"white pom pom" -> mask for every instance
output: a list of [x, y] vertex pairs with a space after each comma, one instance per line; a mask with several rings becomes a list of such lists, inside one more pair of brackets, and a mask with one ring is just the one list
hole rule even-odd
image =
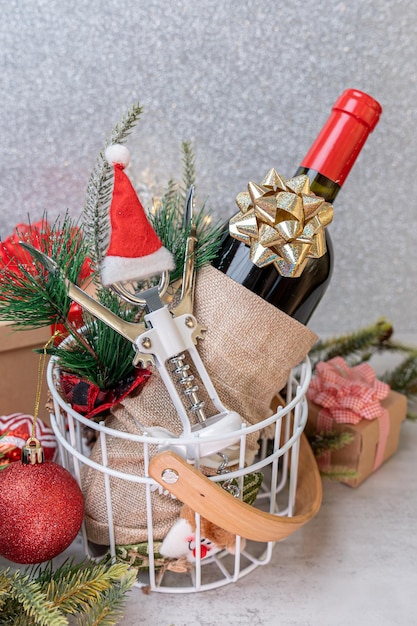
[[105, 150], [105, 157], [109, 164], [120, 164], [124, 167], [128, 166], [130, 162], [130, 153], [127, 147], [123, 145], [119, 144], [114, 144], [108, 146]]

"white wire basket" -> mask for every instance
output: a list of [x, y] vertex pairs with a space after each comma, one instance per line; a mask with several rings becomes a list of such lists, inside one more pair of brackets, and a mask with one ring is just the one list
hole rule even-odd
[[[51, 415], [51, 425], [57, 439], [60, 457], [59, 462], [73, 474], [82, 487], [82, 468], [91, 467], [102, 475], [108, 527], [108, 544], [98, 549], [89, 539], [85, 525], [81, 529], [83, 546], [86, 556], [96, 558], [104, 553], [120, 559], [121, 553], [114, 533], [112, 477], [128, 482], [132, 486], [136, 483], [143, 484], [146, 492], [147, 556], [138, 569], [137, 586], [161, 593], [186, 593], [207, 590], [234, 583], [257, 568], [269, 564], [276, 541], [290, 534], [314, 515], [320, 506], [322, 492], [311, 495], [311, 484], [303, 491], [315, 500], [307, 505], [308, 511], [298, 511], [297, 484], [299, 477], [300, 442], [305, 441], [303, 432], [307, 419], [306, 393], [311, 377], [311, 368], [308, 357], [291, 372], [284, 394], [285, 406], [280, 406], [271, 417], [253, 426], [244, 426], [235, 433], [238, 444], [238, 459], [227, 474], [217, 474], [203, 480], [221, 485], [226, 478], [238, 484], [241, 499], [245, 477], [257, 473], [263, 474], [262, 484], [250, 511], [263, 516], [259, 521], [259, 529], [265, 522], [286, 526], [282, 531], [266, 534], [268, 540], [245, 539], [237, 535], [234, 554], [224, 549], [203, 558], [201, 546], [205, 539], [202, 535], [200, 513], [195, 513], [195, 561], [182, 568], [166, 560], [162, 562], [158, 555], [158, 542], [154, 536], [152, 493], [160, 489], [161, 481], [152, 476], [152, 457], [156, 446], [166, 446], [167, 440], [117, 430], [107, 427], [105, 421], [97, 422], [87, 419], [74, 410], [63, 398], [59, 390], [60, 373], [54, 356], [48, 365], [47, 376], [48, 386], [53, 398], [54, 411]], [[127, 473], [111, 466], [107, 454], [109, 442], [124, 439], [139, 444], [143, 453], [143, 475]], [[101, 447], [101, 462], [92, 459], [85, 438], [86, 429], [92, 430]], [[196, 446], [193, 465], [197, 471], [204, 465], [204, 459], [200, 459], [198, 437], [181, 438], [180, 444]], [[249, 436], [256, 436], [259, 442], [259, 450], [248, 465], [247, 442]], [[232, 434], [216, 435], [219, 450], [226, 446]], [[218, 505], [227, 510], [228, 503], [237, 504], [236, 498], [225, 492], [226, 506]], [[317, 468], [311, 466], [306, 473], [307, 481]], [[133, 562], [133, 555], [126, 554], [124, 558]], [[254, 531], [255, 536], [258, 520], [255, 516]], [[170, 439], [170, 445], [178, 441]], [[169, 483], [164, 487], [171, 490]]]

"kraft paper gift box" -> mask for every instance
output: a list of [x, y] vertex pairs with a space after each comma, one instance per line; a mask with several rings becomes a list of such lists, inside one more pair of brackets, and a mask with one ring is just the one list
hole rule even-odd
[[[330, 452], [330, 468], [344, 468], [354, 471], [357, 475], [353, 478], [338, 478], [338, 480], [352, 487], [358, 487], [374, 470], [374, 463], [380, 436], [380, 423], [378, 418], [372, 420], [362, 419], [358, 424], [340, 423], [334, 423], [332, 431], [336, 433], [348, 432], [353, 436], [352, 441], [338, 450]], [[389, 395], [381, 401], [381, 406], [388, 411], [389, 419], [389, 431], [382, 458], [382, 464], [395, 453], [398, 447], [401, 425], [406, 416], [407, 408], [407, 397], [394, 391], [390, 391]], [[321, 407], [309, 400], [308, 405], [308, 419], [306, 427], [306, 433], [308, 437], [317, 433], [317, 424]], [[320, 459], [317, 460], [320, 466]]]
[[[0, 415], [6, 416], [15, 413], [22, 413], [33, 415], [35, 407], [40, 357], [34, 350], [43, 347], [51, 336], [51, 331], [49, 327], [33, 330], [13, 331], [10, 324], [6, 322], [0, 322]], [[39, 408], [39, 416], [44, 423], [49, 423], [49, 413], [44, 409], [47, 399], [46, 372], [42, 378], [42, 390]]]
[[[396, 451], [399, 442], [400, 426], [406, 416], [407, 408], [407, 397], [391, 390], [388, 384], [378, 379], [371, 365], [365, 361], [351, 368], [341, 356], [316, 364], [314, 375], [307, 392], [309, 407], [308, 421], [306, 431], [307, 435], [330, 432], [339, 433], [345, 432], [352, 434], [352, 441], [335, 451], [327, 451], [316, 458], [321, 471], [332, 471], [341, 481], [355, 488], [359, 485]], [[343, 470], [350, 470], [355, 476], [343, 476]]]

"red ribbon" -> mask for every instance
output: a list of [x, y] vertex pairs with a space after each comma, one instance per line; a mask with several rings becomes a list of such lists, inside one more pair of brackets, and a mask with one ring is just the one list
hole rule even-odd
[[131, 376], [112, 389], [102, 390], [96, 385], [73, 374], [61, 372], [60, 384], [65, 400], [71, 405], [74, 410], [88, 418], [91, 418], [109, 409], [116, 404], [120, 402], [135, 389], [146, 382], [151, 374], [150, 370], [138, 368]]
[[373, 369], [368, 363], [362, 363], [354, 367], [349, 367], [342, 357], [336, 357], [326, 362], [321, 362], [316, 365], [316, 374], [309, 387], [307, 394], [308, 399], [321, 407], [318, 417], [317, 432], [331, 431], [334, 423], [342, 423], [357, 424], [363, 419], [373, 420], [379, 418], [380, 434], [373, 469], [377, 469], [382, 463], [389, 433], [390, 423], [388, 411], [381, 405], [380, 401], [388, 396], [390, 389], [389, 385], [377, 379]]
[[[23, 276], [19, 266], [23, 265], [28, 272], [33, 268], [33, 260], [31, 254], [19, 245], [20, 241], [28, 242], [36, 248], [50, 255], [50, 246], [51, 228], [46, 220], [41, 220], [32, 224], [26, 224], [22, 223], [15, 226], [13, 234], [0, 242], [0, 271], [3, 267], [19, 276]], [[92, 272], [90, 259], [86, 259], [86, 261], [81, 269], [79, 279], [81, 283], [88, 278]], [[81, 230], [77, 227], [73, 227], [73, 238], [81, 237]]]
[[40, 249], [43, 241], [47, 241], [48, 237], [48, 232], [49, 226], [45, 221], [40, 221], [33, 224], [18, 224], [15, 228], [13, 234], [0, 242], [0, 271], [4, 267], [18, 276], [23, 276], [19, 266], [24, 265], [28, 270], [32, 265], [32, 260], [30, 254], [19, 245], [19, 241], [22, 240], [29, 242], [35, 247]]
[[[41, 220], [32, 224], [18, 224], [15, 228], [13, 234], [9, 236], [4, 240], [0, 242], [0, 271], [4, 268], [18, 278], [23, 276], [21, 269], [22, 265], [27, 271], [34, 272], [33, 260], [29, 252], [20, 246], [19, 241], [25, 241], [31, 244], [36, 248], [50, 254], [50, 240], [51, 228], [46, 220]], [[77, 303], [73, 302], [70, 306], [68, 314], [68, 321], [78, 328], [83, 326], [82, 308]], [[92, 273], [91, 260], [87, 258], [81, 269], [78, 282], [83, 283]], [[55, 344], [59, 343], [68, 334], [63, 324], [56, 324], [51, 326], [51, 330], [52, 334], [58, 331], [59, 335], [56, 340]], [[73, 238], [81, 237], [81, 232], [76, 226], [73, 230]]]

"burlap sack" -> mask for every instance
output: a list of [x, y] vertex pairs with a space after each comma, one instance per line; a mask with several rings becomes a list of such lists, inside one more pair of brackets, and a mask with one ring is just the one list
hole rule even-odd
[[[119, 545], [148, 541], [147, 516], [146, 485], [110, 476], [111, 500], [114, 524], [115, 542]], [[103, 473], [88, 466], [84, 465], [81, 472], [82, 489], [85, 497], [85, 514], [84, 518], [88, 539], [98, 545], [109, 545], [108, 517]], [[144, 477], [144, 463], [143, 444], [108, 436], [106, 442], [108, 466], [117, 471]], [[156, 490], [151, 492], [154, 540], [163, 539], [178, 518], [182, 503]], [[136, 427], [131, 414], [119, 404], [115, 413], [106, 420], [106, 426], [115, 430], [139, 435], [144, 433]], [[103, 464], [100, 438], [94, 444], [90, 457], [94, 461]], [[157, 451], [157, 446], [151, 446], [150, 452], [153, 456]], [[152, 378], [146, 383], [152, 388], [156, 382]]]
[[199, 271], [197, 280], [194, 313], [198, 321], [207, 327], [205, 338], [198, 346], [201, 357], [223, 403], [230, 408], [235, 410], [250, 424], [258, 423], [269, 415], [272, 397], [285, 386], [290, 370], [306, 356], [317, 339], [316, 335], [309, 329], [226, 276], [221, 272], [210, 266]]
[[[304, 326], [249, 291], [212, 267], [205, 267], [197, 276], [194, 313], [198, 321], [208, 328], [204, 340], [198, 343], [199, 352], [221, 400], [225, 406], [238, 412], [247, 424], [256, 424], [271, 415], [271, 403], [274, 396], [286, 383], [290, 370], [305, 357], [317, 339], [316, 335]], [[126, 398], [112, 410], [113, 414], [105, 424], [110, 427], [140, 434], [135, 425], [135, 418], [145, 427], [162, 426], [179, 435], [183, 429], [167, 389], [156, 371], [139, 393]], [[113, 508], [115, 519], [116, 543], [121, 544], [146, 541], [146, 506], [144, 485], [112, 478]], [[105, 542], [107, 535], [107, 515], [104, 503], [103, 479], [99, 472], [90, 468], [84, 470], [83, 485], [86, 501], [85, 511], [88, 535], [96, 544]], [[109, 442], [109, 466], [138, 475], [143, 470], [142, 445], [112, 438]], [[156, 492], [153, 496], [154, 539], [163, 538], [179, 512], [178, 503]], [[255, 433], [247, 442], [249, 448], [256, 450], [258, 437]], [[92, 454], [93, 458], [101, 458], [100, 442], [96, 442]], [[200, 388], [199, 395], [204, 400], [204, 391]]]

